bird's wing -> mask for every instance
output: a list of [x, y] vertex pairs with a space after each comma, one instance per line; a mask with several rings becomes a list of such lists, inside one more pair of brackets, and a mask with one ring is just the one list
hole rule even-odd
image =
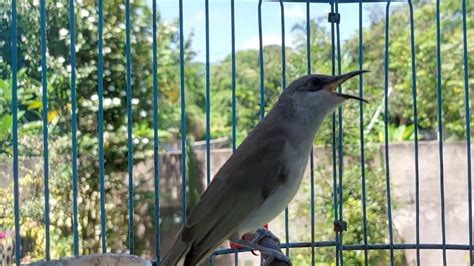
[[216, 175], [199, 202], [192, 211], [183, 229], [181, 239], [186, 242], [192, 242], [192, 246], [185, 259], [192, 265], [198, 262], [231, 234], [236, 227], [243, 222], [252, 211], [258, 208], [279, 183], [286, 179], [285, 163], [282, 157], [285, 144], [284, 138], [272, 138], [262, 141], [257, 145], [251, 141], [243, 144], [231, 157]]

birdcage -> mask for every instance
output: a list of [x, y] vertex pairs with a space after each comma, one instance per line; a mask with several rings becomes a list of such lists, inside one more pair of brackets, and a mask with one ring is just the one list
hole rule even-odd
[[[202, 104], [204, 117], [204, 176], [208, 183], [212, 178], [212, 159], [211, 112], [212, 94], [210, 54], [214, 45], [210, 39], [213, 25], [210, 21], [212, 4], [227, 5], [230, 39], [226, 41], [231, 50], [228, 58], [230, 78], [230, 128], [231, 151], [238, 147], [239, 106], [236, 94], [241, 90], [253, 90], [260, 96], [256, 118], [263, 119], [270, 104], [267, 93], [266, 74], [265, 32], [272, 28], [280, 32], [278, 45], [281, 68], [280, 84], [282, 89], [288, 85], [288, 60], [289, 46], [287, 36], [288, 5], [298, 6], [305, 12], [291, 15], [302, 21], [302, 41], [298, 49], [306, 51], [302, 60], [292, 64], [306, 64], [306, 75], [330, 68], [330, 75], [340, 75], [345, 65], [344, 49], [351, 49], [353, 60], [350, 65], [356, 69], [373, 71], [360, 77], [355, 86], [360, 97], [364, 97], [365, 79], [369, 75], [380, 81], [380, 102], [373, 98], [371, 103], [378, 107], [375, 114], [383, 117], [380, 127], [380, 145], [377, 151], [382, 171], [379, 190], [367, 183], [366, 176], [369, 163], [365, 152], [370, 144], [366, 139], [368, 131], [374, 124], [364, 111], [368, 104], [361, 102], [356, 107], [351, 121], [346, 122], [343, 107], [339, 108], [329, 120], [330, 138], [323, 150], [330, 159], [324, 160], [313, 151], [309, 160], [308, 212], [305, 242], [290, 235], [293, 220], [287, 208], [282, 217], [283, 231], [281, 247], [291, 259], [294, 250], [306, 249], [307, 263], [314, 265], [318, 262], [319, 250], [323, 249], [332, 254], [328, 263], [343, 265], [348, 254], [356, 251], [359, 264], [370, 265], [370, 255], [383, 249], [384, 263], [396, 264], [397, 255], [406, 257], [400, 262], [419, 265], [433, 261], [423, 257], [423, 252], [446, 265], [462, 260], [473, 263], [473, 253], [470, 126], [469, 56], [473, 51], [467, 35], [473, 30], [472, 21], [473, 8], [467, 0], [429, 3], [415, 3], [408, 1], [341, 0], [337, 1], [310, 0], [260, 1], [251, 4], [257, 19], [249, 22], [258, 30], [258, 86], [254, 88], [238, 88], [239, 67], [236, 58], [240, 41], [236, 32], [239, 27], [235, 0], [224, 3], [202, 0], [204, 23], [205, 58], [201, 69], [204, 80], [204, 96]], [[37, 160], [43, 163], [39, 177], [43, 183], [42, 207], [38, 210], [44, 219], [39, 226], [44, 228], [44, 260], [52, 260], [51, 243], [58, 240], [51, 238], [50, 213], [57, 205], [51, 201], [50, 190], [56, 183], [51, 184], [49, 170], [51, 166], [49, 133], [55, 118], [48, 97], [51, 80], [49, 75], [50, 55], [55, 53], [47, 38], [56, 31], [69, 47], [69, 58], [63, 63], [67, 69], [61, 76], [68, 81], [67, 103], [64, 110], [70, 114], [70, 127], [65, 129], [70, 135], [70, 145], [71, 199], [71, 253], [78, 257], [86, 252], [81, 248], [84, 229], [91, 225], [99, 234], [96, 245], [103, 254], [111, 251], [107, 236], [114, 227], [114, 221], [106, 221], [107, 193], [113, 193], [107, 179], [105, 154], [113, 142], [107, 139], [104, 121], [104, 110], [111, 107], [116, 99], [106, 100], [109, 89], [103, 86], [110, 77], [106, 69], [113, 69], [113, 63], [123, 68], [125, 88], [114, 88], [123, 91], [124, 103], [117, 99], [117, 105], [125, 106], [126, 126], [123, 130], [126, 145], [120, 154], [128, 159], [123, 187], [127, 187], [127, 221], [126, 249], [132, 254], [137, 254], [136, 201], [149, 201], [153, 211], [149, 213], [153, 230], [152, 261], [159, 264], [162, 251], [160, 203], [163, 199], [161, 186], [159, 124], [167, 122], [159, 120], [160, 78], [159, 0], [150, 1], [151, 18], [145, 31], [151, 44], [148, 61], [152, 70], [147, 77], [151, 85], [142, 93], [148, 97], [151, 116], [150, 137], [152, 150], [147, 155], [152, 159], [152, 179], [142, 185], [152, 186], [147, 198], [137, 198], [136, 169], [134, 151], [136, 137], [144, 133], [132, 123], [134, 109], [141, 103], [134, 102], [134, 72], [141, 72], [141, 68], [132, 68], [136, 29], [132, 20], [146, 15], [144, 10], [138, 12], [133, 1], [127, 0], [116, 10], [123, 10], [124, 24], [114, 25], [124, 31], [107, 32], [125, 40], [123, 50], [124, 60], [109, 61], [104, 69], [104, 56], [112, 55], [104, 46], [104, 17], [104, 1], [81, 1], [95, 6], [96, 14], [78, 14], [78, 1], [70, 0], [67, 5], [59, 3], [55, 6], [68, 12], [68, 25], [51, 25], [51, 17], [45, 0], [31, 1], [40, 15], [31, 25], [37, 28], [40, 62], [28, 64], [18, 60], [26, 52], [23, 16], [23, 3], [12, 0], [0, 5], [7, 15], [4, 32], [10, 32], [12, 46], [3, 43], [1, 61], [11, 70], [11, 84], [4, 84], [4, 97], [10, 99], [12, 113], [2, 112], [11, 119], [11, 140], [6, 152], [11, 160], [12, 169], [8, 171], [13, 181], [15, 254], [17, 266], [21, 260], [20, 249], [23, 219], [20, 180], [24, 178], [19, 170], [25, 160], [19, 159], [24, 113], [36, 106], [19, 101], [24, 76], [20, 68], [38, 68], [37, 84], [39, 99], [36, 104], [40, 116], [37, 121], [42, 133], [42, 149]], [[95, 131], [97, 154], [98, 175], [95, 180], [98, 203], [97, 224], [83, 224], [83, 217], [79, 217], [81, 185], [78, 169], [81, 165], [77, 139], [87, 137], [78, 129], [79, 109], [84, 108], [78, 97], [78, 78], [76, 54], [82, 49], [96, 50], [97, 65], [90, 66], [97, 88], [95, 113], [97, 117]], [[173, 3], [179, 11], [176, 68], [179, 74], [177, 84], [180, 121], [178, 136], [180, 151], [189, 149], [186, 95], [192, 89], [186, 81], [187, 65], [186, 42], [183, 26], [189, 18], [184, 14], [187, 2], [180, 0]], [[443, 133], [450, 130], [443, 124], [445, 92], [454, 89], [461, 102], [457, 118], [464, 136], [454, 149]], [[398, 144], [393, 142], [390, 117], [392, 100], [396, 107], [405, 106], [411, 129], [407, 143], [411, 147], [401, 154]], [[177, 151], [181, 177], [176, 195], [180, 198], [181, 222], [185, 222], [190, 195], [188, 153]], [[431, 91], [437, 102], [421, 103], [429, 106], [437, 120], [435, 140], [428, 144], [420, 142], [427, 115], [418, 112], [420, 102], [419, 91]], [[384, 7], [384, 15], [376, 19], [380, 36], [366, 37], [380, 46], [366, 44], [364, 29], [365, 7], [377, 2]], [[314, 47], [316, 38], [311, 16], [314, 11], [325, 11], [325, 21], [330, 38], [326, 47]], [[368, 193], [384, 194], [383, 224], [378, 227], [370, 225]], [[91, 19], [95, 29], [88, 29], [98, 38], [91, 42], [82, 42], [77, 46], [76, 21]], [[358, 123], [353, 147], [358, 156], [351, 159], [345, 158], [344, 128], [348, 123]], [[323, 222], [332, 226], [331, 238], [320, 239], [317, 233], [319, 208], [329, 208], [331, 220]], [[242, 253], [250, 253], [248, 248], [217, 248], [208, 261], [210, 265], [220, 256], [232, 256], [236, 266]], [[420, 190], [438, 199], [430, 213], [438, 213], [430, 221], [437, 230], [433, 231], [421, 217], [429, 212], [420, 198]], [[355, 164], [359, 196], [347, 195], [345, 169]], [[323, 178], [316, 169], [323, 163], [331, 170], [326, 180], [332, 189], [322, 196], [316, 181]], [[406, 213], [397, 221], [411, 226], [402, 238], [396, 236], [394, 213], [397, 208]], [[410, 100], [404, 106], [389, 94], [401, 89], [397, 85], [403, 81]], [[350, 23], [356, 30], [351, 43], [341, 44], [341, 28]], [[425, 179], [420, 178], [426, 168], [438, 175], [428, 188], [423, 188]], [[378, 49], [382, 65], [369, 65], [363, 61], [368, 53], [373, 63], [374, 52], [366, 47]], [[444, 69], [457, 70], [459, 81], [453, 85], [453, 79], [443, 79]], [[278, 21], [265, 21], [265, 12], [279, 7]], [[391, 23], [404, 23], [405, 36], [391, 30]], [[330, 197], [331, 206], [316, 206], [317, 197]], [[381, 242], [374, 242], [368, 233], [379, 230], [384, 237]], [[432, 80], [432, 88], [416, 86], [420, 76], [425, 80]], [[434, 23], [415, 27], [417, 19], [426, 23], [420, 16], [428, 16]], [[316, 53], [327, 53], [326, 62], [318, 62], [314, 59]], [[422, 32], [434, 29], [431, 43]], [[421, 151], [434, 156], [430, 159], [419, 160]], [[390, 75], [398, 68], [403, 69], [404, 78], [394, 75]], [[351, 233], [356, 239], [346, 240], [347, 230], [359, 228]], [[360, 214], [356, 220], [350, 212], [355, 207]], [[394, 186], [399, 207], [392, 203]], [[440, 241], [430, 243], [428, 235], [435, 235]], [[427, 62], [422, 53], [429, 53], [434, 60]], [[449, 167], [447, 160], [458, 160], [456, 166]], [[444, 66], [442, 55], [446, 55], [449, 66]], [[447, 199], [456, 194], [456, 205]], [[391, 151], [392, 145], [396, 146], [393, 160]], [[405, 175], [409, 177], [405, 183], [399, 180]], [[451, 215], [456, 207], [461, 215]], [[461, 240], [449, 235], [462, 234]], [[454, 37], [459, 43], [448, 42]], [[450, 18], [443, 17], [443, 10]]]

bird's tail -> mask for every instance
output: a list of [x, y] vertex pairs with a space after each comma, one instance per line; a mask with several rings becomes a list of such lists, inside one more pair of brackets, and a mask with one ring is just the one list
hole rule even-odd
[[187, 243], [182, 240], [182, 234], [183, 228], [180, 228], [180, 229], [176, 235], [173, 243], [171, 247], [160, 262], [160, 266], [174, 266], [178, 265], [178, 263], [182, 264], [186, 255], [189, 251], [191, 248], [191, 243]]

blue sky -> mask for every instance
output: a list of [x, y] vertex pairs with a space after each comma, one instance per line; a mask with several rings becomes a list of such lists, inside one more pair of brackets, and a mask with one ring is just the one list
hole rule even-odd
[[[210, 58], [211, 62], [219, 61], [231, 52], [231, 41], [230, 0], [209, 0], [210, 40]], [[253, 48], [257, 49], [259, 45], [258, 36], [258, 0], [235, 0], [235, 15], [236, 49], [240, 50]], [[186, 36], [192, 31], [194, 32], [193, 45], [194, 50], [198, 51], [197, 61], [205, 62], [205, 0], [184, 0], [183, 4], [184, 24], [184, 32]], [[273, 2], [263, 2], [262, 8], [263, 40], [264, 44], [281, 44], [280, 4]], [[306, 16], [305, 3], [285, 3], [285, 24], [286, 46], [292, 46], [295, 35], [291, 32], [291, 28], [297, 23], [305, 23]], [[339, 4], [339, 10], [341, 17], [340, 32], [342, 41], [355, 34], [358, 28], [358, 4]], [[178, 0], [157, 0], [158, 7], [165, 21], [170, 21], [177, 18], [179, 13]], [[311, 18], [326, 17], [330, 9], [329, 4], [311, 4]], [[363, 16], [364, 26], [368, 25], [368, 12], [364, 9]], [[150, 7], [153, 0], [147, 0]], [[381, 4], [364, 4], [368, 6]]]

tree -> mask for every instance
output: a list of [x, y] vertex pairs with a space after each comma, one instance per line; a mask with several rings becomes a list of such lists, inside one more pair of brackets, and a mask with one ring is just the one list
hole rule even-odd
[[[99, 212], [98, 131], [97, 113], [98, 109], [97, 82], [98, 52], [97, 6], [95, 1], [85, 0], [75, 4], [76, 32], [75, 38], [77, 79], [76, 83], [78, 111], [77, 115], [79, 164], [79, 209], [81, 248], [83, 253], [96, 252], [100, 246], [98, 239]], [[121, 177], [127, 166], [127, 147], [125, 27], [125, 6], [119, 1], [104, 1], [104, 134], [107, 211], [107, 220], [117, 222], [114, 218], [127, 216], [127, 208], [115, 208], [117, 197], [113, 195], [127, 194]], [[46, 2], [47, 25], [48, 101], [49, 107], [48, 120], [51, 152], [57, 152], [61, 166], [70, 166], [71, 142], [70, 136], [71, 128], [69, 13], [68, 1]], [[19, 47], [18, 60], [21, 71], [19, 78], [19, 108], [21, 116], [20, 124], [20, 137], [25, 140], [20, 147], [21, 156], [41, 156], [41, 116], [42, 104], [41, 69], [40, 34], [39, 21], [40, 17], [38, 1], [31, 0], [18, 2], [18, 33]], [[131, 8], [132, 93], [134, 163], [149, 157], [153, 151], [152, 64], [151, 11], [144, 1], [132, 1]], [[177, 22], [163, 23], [158, 16], [158, 39], [159, 119], [160, 135], [164, 144], [179, 136], [180, 114], [179, 69], [175, 62], [179, 61]], [[54, 241], [53, 248], [62, 256], [70, 254], [72, 241], [71, 212], [71, 168], [57, 170], [52, 166], [50, 171], [52, 200], [52, 234], [65, 241]], [[11, 60], [9, 43], [11, 39], [11, 1], [1, 3], [0, 52], [0, 70], [3, 85], [8, 84]], [[202, 109], [199, 98], [203, 91], [199, 73], [193, 65], [187, 64], [185, 70], [188, 112], [188, 122], [192, 124]], [[110, 221], [107, 225], [107, 234], [111, 250], [125, 250], [127, 226], [122, 218], [118, 231]], [[2, 120], [11, 114], [11, 99], [5, 98], [2, 102]], [[189, 38], [185, 43], [185, 61], [190, 62], [194, 56]], [[6, 121], [7, 132], [2, 135], [2, 139], [9, 140], [12, 121]], [[41, 212], [28, 218], [42, 222]], [[2, 145], [6, 144], [6, 150], [12, 147], [10, 143], [2, 141]], [[62, 243], [69, 248], [55, 247]], [[26, 128], [30, 129], [29, 134], [24, 133]], [[49, 163], [56, 162], [55, 156]], [[28, 213], [23, 206], [22, 213]], [[62, 147], [56, 151], [55, 146]]]

